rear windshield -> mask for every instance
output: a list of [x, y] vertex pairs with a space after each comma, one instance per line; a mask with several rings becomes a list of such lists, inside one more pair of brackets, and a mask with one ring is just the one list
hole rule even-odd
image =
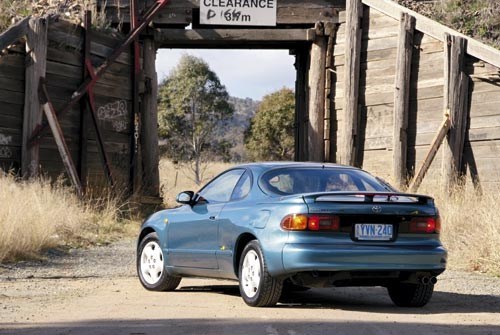
[[371, 175], [363, 171], [359, 170], [342, 168], [304, 168], [286, 168], [271, 170], [262, 175], [259, 182], [260, 186], [266, 193], [280, 195], [290, 195], [304, 193], [347, 191], [387, 191], [388, 189], [384, 185]]

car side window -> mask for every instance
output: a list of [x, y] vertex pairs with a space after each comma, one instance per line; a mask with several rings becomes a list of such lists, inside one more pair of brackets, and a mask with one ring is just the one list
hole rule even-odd
[[200, 191], [200, 195], [209, 202], [228, 202], [231, 198], [234, 189], [240, 178], [245, 171], [244, 169], [234, 169], [236, 170], [231, 170], [221, 175], [215, 179], [207, 185]]
[[251, 189], [251, 181], [252, 181], [250, 173], [247, 170], [240, 179], [237, 184], [232, 195], [231, 200], [232, 201], [240, 200], [246, 197], [247, 196]]

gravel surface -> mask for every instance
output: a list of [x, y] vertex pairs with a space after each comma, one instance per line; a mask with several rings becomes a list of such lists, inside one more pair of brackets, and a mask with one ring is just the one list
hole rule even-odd
[[24, 279], [53, 279], [66, 278], [70, 279], [85, 278], [114, 278], [135, 276], [135, 249], [136, 241], [132, 239], [117, 242], [104, 246], [93, 247], [86, 249], [71, 249], [65, 252], [55, 250], [51, 251], [40, 261], [21, 262], [14, 265], [0, 265], [0, 281]]
[[190, 334], [242, 334], [289, 335], [329, 333], [335, 328], [335, 335], [350, 334], [371, 335], [376, 334], [413, 335], [500, 334], [500, 278], [474, 273], [447, 271], [438, 278], [432, 301], [423, 308], [398, 308], [392, 304], [384, 287], [314, 289], [284, 297], [275, 308], [250, 308], [242, 302], [236, 282], [205, 279], [183, 279], [178, 290], [171, 292], [150, 292], [143, 289], [135, 274], [135, 240], [125, 240], [106, 246], [75, 250], [65, 253], [51, 252], [44, 261], [19, 263], [14, 266], [0, 266], [0, 334], [36, 335], [157, 334], [183, 335]]
[[[24, 279], [66, 279], [105, 278], [110, 279], [124, 277], [136, 277], [135, 250], [136, 241], [132, 239], [120, 241], [106, 246], [93, 247], [88, 249], [72, 249], [67, 252], [52, 251], [42, 261], [22, 262], [15, 265], [0, 265], [0, 282]], [[500, 278], [478, 273], [474, 273], [448, 270], [438, 277], [439, 282], [438, 289], [446, 292], [465, 293], [475, 295], [485, 295], [500, 296]]]

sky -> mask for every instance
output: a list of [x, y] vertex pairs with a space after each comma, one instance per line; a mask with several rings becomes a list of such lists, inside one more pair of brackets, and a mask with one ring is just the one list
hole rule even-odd
[[264, 95], [272, 93], [284, 87], [294, 88], [296, 72], [293, 66], [294, 62], [294, 57], [289, 55], [289, 50], [219, 50], [197, 49], [159, 49], [157, 57], [157, 70], [160, 83], [178, 63], [182, 55], [187, 53], [204, 59], [226, 87], [230, 95], [234, 97], [245, 98], [249, 97], [255, 100], [261, 100]]

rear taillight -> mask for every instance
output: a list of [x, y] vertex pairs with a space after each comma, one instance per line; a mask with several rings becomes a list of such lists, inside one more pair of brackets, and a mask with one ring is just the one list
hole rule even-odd
[[340, 226], [340, 220], [338, 216], [332, 215], [317, 215], [293, 214], [291, 215], [286, 215], [281, 222], [281, 227], [286, 230], [299, 230], [322, 231], [338, 231]]
[[409, 233], [427, 233], [429, 234], [434, 233], [439, 233], [441, 228], [440, 217], [416, 217], [411, 219], [409, 227]]

